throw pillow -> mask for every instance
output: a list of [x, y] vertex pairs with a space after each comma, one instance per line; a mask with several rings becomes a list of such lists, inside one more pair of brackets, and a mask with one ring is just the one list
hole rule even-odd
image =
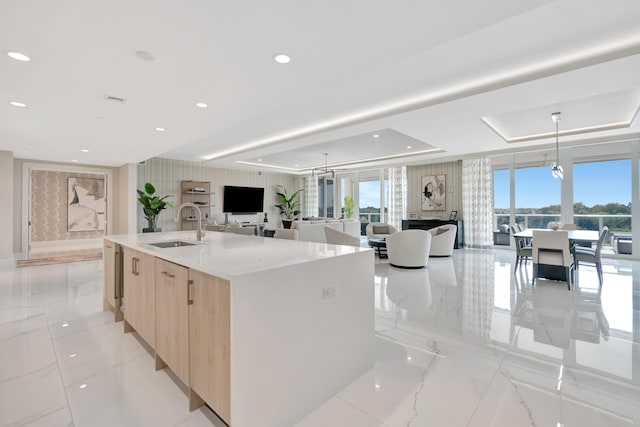
[[388, 226], [372, 226], [373, 235], [374, 234], [389, 234], [389, 230]]
[[436, 236], [446, 233], [449, 230], [446, 228], [438, 228], [436, 231]]
[[502, 224], [500, 227], [500, 232], [505, 233], [509, 233], [509, 225], [507, 224]]

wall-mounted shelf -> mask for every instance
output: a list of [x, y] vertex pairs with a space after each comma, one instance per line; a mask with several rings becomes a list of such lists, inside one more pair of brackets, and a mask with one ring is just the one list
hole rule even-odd
[[[211, 215], [210, 211], [212, 206], [211, 201], [211, 183], [207, 181], [196, 181], [188, 180], [181, 183], [182, 203], [187, 202], [191, 202], [198, 206], [203, 215], [202, 222], [206, 221]], [[182, 210], [181, 225], [181, 230], [192, 230], [196, 228], [197, 218], [196, 209], [187, 207]]]

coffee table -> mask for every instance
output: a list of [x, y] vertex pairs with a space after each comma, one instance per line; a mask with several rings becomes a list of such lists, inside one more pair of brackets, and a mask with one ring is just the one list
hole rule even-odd
[[387, 258], [387, 254], [386, 239], [384, 238], [372, 238], [368, 240], [368, 242], [369, 246], [376, 249], [376, 253], [377, 253], [379, 258]]

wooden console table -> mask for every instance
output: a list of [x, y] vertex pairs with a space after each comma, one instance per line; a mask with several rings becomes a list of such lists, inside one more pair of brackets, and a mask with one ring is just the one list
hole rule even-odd
[[454, 244], [454, 249], [458, 249], [464, 247], [464, 229], [462, 220], [402, 220], [402, 230], [413, 229], [420, 229], [427, 230], [441, 226], [447, 224], [452, 224], [457, 225], [456, 238]]

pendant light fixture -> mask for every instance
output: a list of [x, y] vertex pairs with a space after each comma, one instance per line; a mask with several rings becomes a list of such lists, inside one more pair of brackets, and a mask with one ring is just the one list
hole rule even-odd
[[559, 143], [558, 136], [559, 130], [558, 132], [559, 123], [561, 119], [561, 112], [556, 112], [551, 114], [552, 121], [555, 123], [556, 129], [556, 158], [555, 163], [552, 164], [552, 176], [555, 178], [563, 179], [563, 169], [559, 162]]

